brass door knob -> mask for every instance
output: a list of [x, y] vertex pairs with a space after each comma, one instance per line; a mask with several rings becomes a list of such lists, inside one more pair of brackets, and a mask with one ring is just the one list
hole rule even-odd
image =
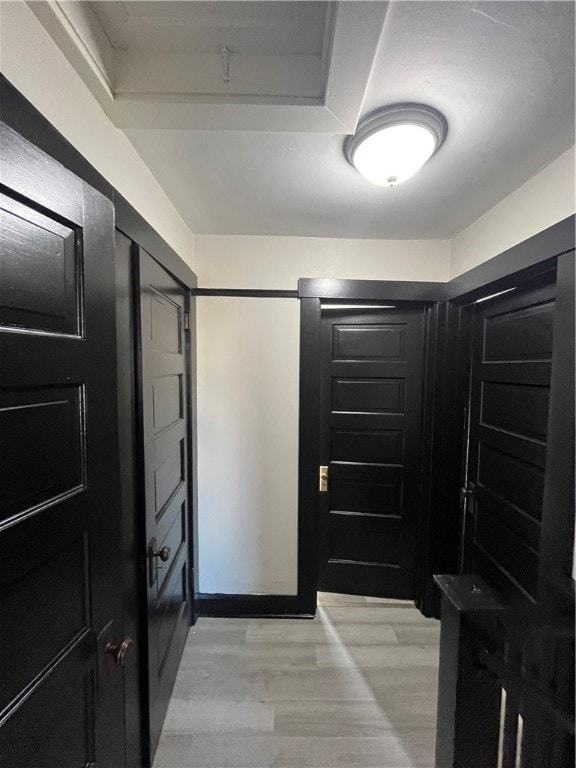
[[171, 549], [169, 546], [165, 546], [158, 550], [156, 548], [156, 539], [152, 538], [148, 544], [147, 553], [148, 563], [149, 585], [151, 588], [157, 579], [157, 573], [159, 570], [166, 571], [168, 566], [158, 564], [158, 559], [164, 563], [165, 563], [170, 559], [171, 553]]
[[169, 546], [165, 546], [156, 552], [153, 552], [152, 555], [153, 557], [157, 557], [163, 562], [167, 562], [169, 559], [171, 554], [171, 550]]
[[109, 642], [105, 649], [105, 653], [113, 656], [116, 666], [120, 667], [124, 667], [125, 663], [125, 658], [127, 653], [134, 643], [132, 638], [127, 637], [118, 645]]

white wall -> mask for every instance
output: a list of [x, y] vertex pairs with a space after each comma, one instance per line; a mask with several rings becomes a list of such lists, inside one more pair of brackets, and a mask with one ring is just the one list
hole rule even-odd
[[296, 290], [298, 277], [308, 277], [391, 280], [445, 281], [449, 279], [450, 261], [450, 241], [426, 240], [399, 241], [268, 236], [239, 236], [197, 235], [196, 240], [196, 271], [201, 287], [283, 289]]
[[[198, 299], [199, 526], [200, 592], [295, 594], [297, 585], [299, 302], [285, 299], [205, 298]], [[201, 287], [296, 289], [298, 277], [333, 277], [398, 280], [447, 280], [449, 268], [448, 243], [436, 241], [365, 241], [287, 237], [225, 236], [198, 236], [196, 240], [196, 269]]]
[[122, 131], [113, 125], [72, 67], [24, 2], [0, 2], [0, 69], [7, 78], [81, 153], [136, 209], [177, 252], [193, 267], [194, 236], [161, 187]]
[[199, 572], [200, 592], [295, 594], [297, 590], [298, 400], [299, 304], [295, 299], [198, 298], [198, 320]]
[[573, 147], [547, 166], [467, 228], [453, 238], [451, 242], [451, 278], [455, 277], [575, 213], [575, 152]]

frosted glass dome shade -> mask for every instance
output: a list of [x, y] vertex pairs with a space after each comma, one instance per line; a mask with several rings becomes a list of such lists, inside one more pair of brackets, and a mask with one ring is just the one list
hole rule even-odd
[[423, 104], [403, 103], [386, 106], [369, 115], [360, 122], [354, 134], [347, 137], [343, 147], [346, 158], [369, 182], [381, 186], [394, 186], [403, 182], [412, 177], [441, 146], [447, 134], [448, 126], [445, 118], [438, 110]]
[[412, 177], [432, 155], [436, 148], [436, 138], [426, 126], [410, 124], [400, 124], [386, 127], [370, 135], [356, 148], [352, 159], [355, 167], [370, 182], [379, 186], [394, 186], [403, 182]]

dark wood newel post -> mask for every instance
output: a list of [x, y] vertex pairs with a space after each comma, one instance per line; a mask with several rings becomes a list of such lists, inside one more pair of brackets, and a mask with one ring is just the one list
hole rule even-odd
[[482, 649], [477, 633], [472, 630], [474, 619], [489, 618], [506, 607], [499, 596], [478, 577], [471, 573], [459, 576], [445, 575], [433, 577], [442, 595], [436, 755], [435, 768], [482, 768], [497, 764], [501, 689], [494, 677], [479, 663], [479, 653]]

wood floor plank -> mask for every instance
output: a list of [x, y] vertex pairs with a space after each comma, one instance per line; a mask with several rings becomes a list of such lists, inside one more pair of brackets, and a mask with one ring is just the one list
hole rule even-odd
[[322, 701], [298, 700], [300, 701], [275, 701], [275, 719], [274, 730], [277, 735], [306, 737], [310, 736], [321, 737], [334, 736], [375, 737], [390, 729], [389, 721], [376, 702], [326, 700]]
[[370, 701], [374, 697], [363, 677], [354, 669], [317, 669], [309, 670], [286, 671], [271, 674], [266, 686], [265, 699], [269, 701], [304, 700], [353, 701]]
[[249, 628], [246, 633], [246, 641], [255, 643], [268, 642], [274, 642], [285, 643], [288, 635], [292, 643], [328, 643], [336, 641], [359, 644], [370, 643], [390, 643], [397, 644], [398, 640], [394, 630], [385, 623], [377, 624], [338, 624], [337, 637], [332, 636], [321, 623], [292, 621], [290, 626], [286, 623], [290, 620], [265, 623], [258, 627]]
[[304, 738], [296, 737], [279, 739], [280, 765], [286, 768], [331, 768], [348, 766], [346, 768], [417, 768], [432, 768], [434, 764], [429, 755], [414, 759], [401, 735], [389, 731], [378, 737], [308, 737]]
[[360, 669], [364, 668], [379, 667], [386, 669], [403, 669], [408, 675], [412, 668], [421, 666], [437, 668], [438, 662], [438, 647], [432, 645], [414, 646], [365, 644], [367, 645], [346, 645], [344, 649], [326, 645], [316, 645], [317, 666], [322, 667], [356, 667]]
[[264, 702], [244, 700], [240, 701], [230, 701], [214, 700], [210, 701], [191, 699], [185, 700], [172, 698], [163, 732], [167, 734], [217, 734], [230, 733], [238, 735], [255, 734], [262, 735], [274, 732], [275, 709], [273, 705]]
[[329, 606], [321, 608], [333, 623], [340, 625], [369, 623], [370, 624], [388, 624], [392, 626], [396, 624], [403, 625], [407, 624], [421, 626], [427, 626], [430, 621], [408, 604], [402, 607], [396, 606], [373, 604], [367, 604], [362, 606]]

